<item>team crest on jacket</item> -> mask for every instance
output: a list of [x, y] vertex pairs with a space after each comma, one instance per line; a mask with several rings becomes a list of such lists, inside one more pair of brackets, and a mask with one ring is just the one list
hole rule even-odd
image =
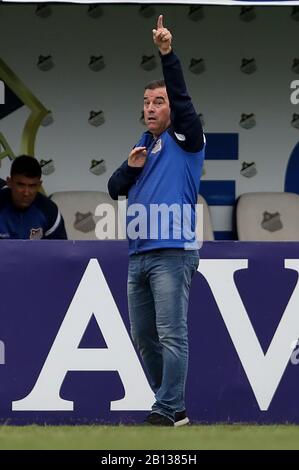
[[153, 153], [154, 154], [159, 152], [160, 150], [161, 152], [162, 147], [162, 143], [161, 139], [158, 139], [153, 148], [151, 153]]
[[43, 230], [42, 228], [38, 228], [36, 229], [32, 228], [30, 231], [30, 234], [29, 239], [32, 240], [38, 240], [42, 239], [43, 235]]

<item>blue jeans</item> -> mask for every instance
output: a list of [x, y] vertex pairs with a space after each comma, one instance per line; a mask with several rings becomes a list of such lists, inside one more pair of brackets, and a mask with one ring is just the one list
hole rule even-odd
[[199, 260], [198, 250], [189, 251], [181, 249], [160, 249], [130, 256], [128, 278], [128, 297], [132, 339], [143, 360], [156, 400], [151, 410], [174, 420], [175, 411], [181, 411], [185, 409], [185, 387], [188, 364], [188, 343], [187, 316], [190, 286], [192, 277], [198, 268]]

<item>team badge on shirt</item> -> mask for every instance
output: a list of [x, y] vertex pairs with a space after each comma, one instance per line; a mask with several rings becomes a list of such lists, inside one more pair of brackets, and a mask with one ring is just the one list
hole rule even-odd
[[32, 228], [30, 231], [30, 234], [29, 239], [32, 240], [38, 240], [42, 239], [43, 235], [43, 230], [42, 228], [38, 228], [36, 229]]
[[153, 148], [151, 153], [154, 154], [159, 152], [160, 150], [161, 152], [162, 147], [162, 143], [161, 139], [158, 139]]

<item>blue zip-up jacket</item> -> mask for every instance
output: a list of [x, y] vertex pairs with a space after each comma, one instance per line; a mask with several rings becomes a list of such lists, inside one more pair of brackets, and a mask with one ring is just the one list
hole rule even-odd
[[[145, 146], [147, 150], [147, 159], [143, 168], [128, 167], [127, 159], [114, 173], [108, 183], [109, 194], [114, 200], [123, 195], [128, 197], [127, 226], [127, 234], [129, 241], [129, 253], [132, 254], [156, 249], [167, 248], [195, 249], [199, 246], [194, 235], [195, 227], [195, 206], [197, 200], [204, 155], [205, 141], [200, 120], [194, 108], [187, 91], [180, 62], [173, 51], [166, 55], [161, 55], [162, 68], [171, 110], [171, 125], [156, 140], [150, 132], [145, 132], [136, 146]], [[161, 223], [162, 217], [158, 215], [159, 207], [162, 212], [168, 208], [168, 217], [164, 217], [164, 223]]]
[[41, 193], [37, 193], [36, 197], [30, 207], [24, 210], [17, 209], [11, 199], [11, 192], [10, 188], [4, 187], [0, 192], [0, 239], [67, 239], [64, 221], [55, 203]]

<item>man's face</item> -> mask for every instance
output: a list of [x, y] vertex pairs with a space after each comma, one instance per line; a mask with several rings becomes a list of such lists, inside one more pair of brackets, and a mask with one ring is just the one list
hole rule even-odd
[[20, 209], [27, 209], [33, 202], [39, 190], [41, 185], [41, 181], [39, 177], [35, 177], [33, 178], [22, 175], [14, 175], [7, 179], [7, 185], [10, 187], [13, 204]]
[[146, 89], [144, 95], [144, 117], [145, 123], [149, 131], [156, 137], [157, 137], [169, 127], [170, 123], [170, 108], [166, 88], [162, 87], [163, 88], [157, 88], [153, 90]]

